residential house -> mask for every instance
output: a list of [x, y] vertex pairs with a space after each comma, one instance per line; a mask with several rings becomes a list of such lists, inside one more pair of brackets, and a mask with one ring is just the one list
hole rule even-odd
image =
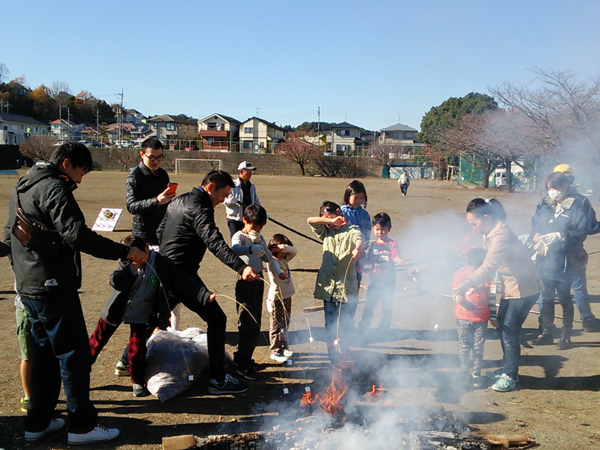
[[198, 121], [198, 133], [202, 140], [201, 149], [211, 151], [235, 152], [239, 151], [239, 130], [241, 122], [231, 117], [215, 113], [207, 117]]
[[198, 137], [198, 124], [197, 120], [184, 118], [185, 117], [166, 115], [161, 115], [150, 118], [146, 121], [151, 127], [153, 131], [151, 135], [156, 137], [164, 143], [170, 150], [181, 149], [187, 146], [190, 141], [195, 141]]
[[134, 109], [124, 109], [123, 114], [125, 124], [126, 123], [140, 124], [144, 122], [145, 118], [145, 116], [140, 112]]
[[275, 124], [256, 117], [251, 117], [241, 124], [239, 130], [240, 152], [247, 153], [273, 153], [279, 144], [285, 140], [286, 132], [280, 127]]
[[330, 127], [330, 133], [327, 137], [327, 143], [330, 147], [333, 155], [340, 156], [356, 156], [368, 145], [367, 141], [361, 138], [361, 131], [359, 127], [345, 122], [337, 124], [332, 124]]
[[123, 140], [127, 141], [129, 140], [141, 143], [150, 133], [151, 127], [145, 123], [124, 123], [122, 124], [114, 123], [106, 126], [106, 132], [112, 142], [119, 140]]
[[0, 145], [20, 145], [28, 136], [46, 136], [50, 135], [50, 126], [34, 119], [23, 115], [4, 113], [0, 113]]
[[51, 134], [55, 136], [60, 140], [64, 140], [77, 141], [82, 139], [81, 131], [85, 128], [85, 124], [77, 124], [71, 121], [63, 119], [57, 119], [51, 122], [50, 121]]
[[415, 140], [418, 130], [403, 124], [399, 123], [392, 126], [379, 130], [382, 132], [378, 142], [380, 146], [390, 147], [390, 150], [395, 149], [394, 153], [405, 159], [410, 158], [414, 155], [414, 150], [423, 146]]

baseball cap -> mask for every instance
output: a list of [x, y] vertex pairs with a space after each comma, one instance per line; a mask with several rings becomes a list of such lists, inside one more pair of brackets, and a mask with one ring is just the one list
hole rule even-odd
[[242, 161], [244, 162], [240, 163], [237, 170], [239, 171], [242, 170], [253, 170], [251, 171], [257, 170], [257, 168], [253, 166], [250, 162], [246, 161]]
[[569, 175], [573, 176], [574, 174], [572, 169], [570, 165], [564, 164], [559, 164], [554, 168], [553, 172], [561, 172], [565, 174], [565, 175]]

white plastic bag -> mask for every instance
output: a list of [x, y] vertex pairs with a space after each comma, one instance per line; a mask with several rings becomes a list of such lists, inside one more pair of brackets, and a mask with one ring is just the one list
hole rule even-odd
[[146, 361], [145, 376], [148, 390], [162, 402], [171, 398], [190, 388], [194, 384], [202, 370], [209, 367], [207, 343], [207, 334], [199, 328], [189, 328], [183, 331], [159, 331], [151, 336], [147, 344], [148, 351]]

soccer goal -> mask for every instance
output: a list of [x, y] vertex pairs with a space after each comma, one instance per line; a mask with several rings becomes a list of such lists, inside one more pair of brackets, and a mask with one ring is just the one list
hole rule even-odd
[[184, 173], [206, 173], [212, 170], [222, 170], [223, 166], [222, 160], [216, 159], [175, 159], [175, 174]]

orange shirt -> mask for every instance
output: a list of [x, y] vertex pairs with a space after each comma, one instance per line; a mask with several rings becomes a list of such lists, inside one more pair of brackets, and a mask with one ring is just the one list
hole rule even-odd
[[[489, 318], [490, 314], [489, 300], [490, 292], [489, 284], [485, 283], [470, 289], [464, 295], [466, 301], [474, 305], [475, 308], [469, 309], [457, 303], [455, 309], [455, 315], [457, 319], [475, 322], [487, 322]], [[458, 286], [468, 278], [470, 274], [466, 268], [462, 268], [454, 275], [452, 285], [453, 288]]]

